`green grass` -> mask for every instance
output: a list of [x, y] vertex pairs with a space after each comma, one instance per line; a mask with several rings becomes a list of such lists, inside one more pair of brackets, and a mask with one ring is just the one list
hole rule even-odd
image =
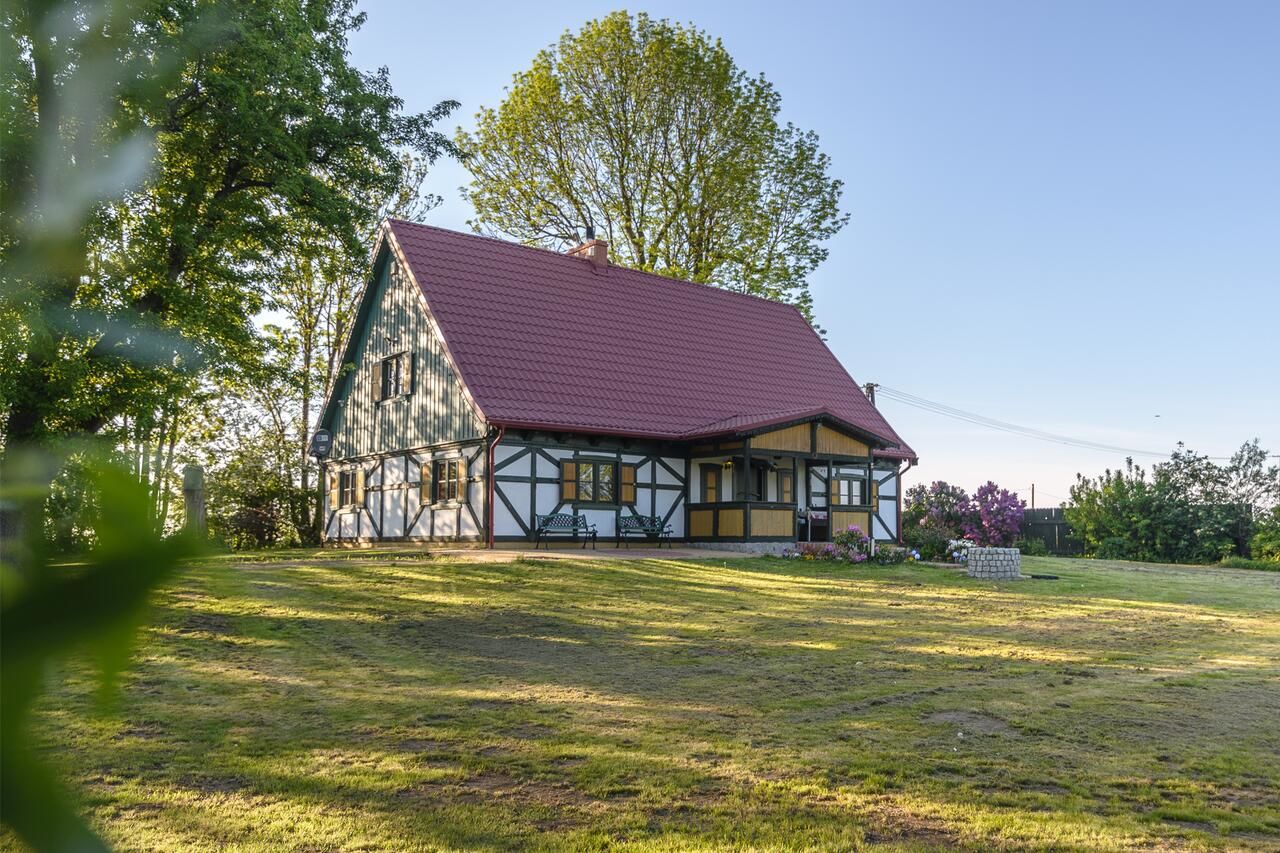
[[843, 568], [775, 559], [475, 562], [326, 552], [225, 559], [192, 568], [161, 595], [113, 719], [95, 718], [92, 670], [78, 663], [50, 676], [57, 687], [41, 704], [39, 737], [81, 795], [85, 813], [110, 842], [123, 849], [356, 850], [495, 849], [850, 849], [865, 846], [1068, 849], [1171, 848], [1278, 848], [1280, 831], [1280, 577], [1268, 573], [1041, 558], [1024, 558], [1024, 571], [1057, 573], [1059, 581], [979, 582], [937, 567]]

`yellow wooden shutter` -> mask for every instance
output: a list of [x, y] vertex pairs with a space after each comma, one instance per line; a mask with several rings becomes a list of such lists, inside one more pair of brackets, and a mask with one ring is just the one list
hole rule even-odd
[[829, 491], [829, 506], [833, 507], [837, 505], [839, 497], [838, 484], [838, 479], [833, 471], [829, 479], [828, 485]]
[[457, 500], [464, 503], [468, 501], [468, 467], [466, 459], [464, 458], [456, 461], [457, 471]]
[[426, 504], [431, 502], [432, 494], [432, 479], [431, 462], [426, 462], [421, 464], [420, 469], [420, 502]]
[[371, 400], [376, 403], [382, 401], [382, 388], [381, 363], [377, 360], [373, 360], [369, 366], [370, 390]]
[[334, 511], [338, 508], [339, 496], [339, 479], [337, 473], [330, 473], [328, 476], [328, 483], [329, 495], [328, 499], [330, 511]]
[[414, 363], [415, 361], [413, 352], [405, 352], [400, 357], [401, 361], [400, 384], [399, 393], [405, 395], [412, 394], [414, 387]]
[[355, 496], [355, 504], [359, 506], [363, 506], [365, 501], [365, 472], [363, 468], [356, 468], [355, 477], [356, 475]]
[[625, 505], [634, 505], [636, 502], [636, 488], [637, 466], [629, 463], [624, 463], [621, 467], [621, 477], [620, 502]]
[[577, 463], [566, 460], [561, 462], [561, 501], [572, 501], [577, 499]]

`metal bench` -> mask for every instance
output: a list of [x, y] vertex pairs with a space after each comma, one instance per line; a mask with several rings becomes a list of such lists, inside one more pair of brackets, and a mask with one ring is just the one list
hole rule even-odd
[[630, 536], [640, 536], [657, 540], [659, 548], [665, 540], [670, 549], [670, 538], [673, 532], [670, 525], [665, 524], [661, 518], [655, 516], [637, 515], [620, 517], [618, 528], [618, 548], [625, 541], [629, 549]]
[[574, 536], [582, 535], [584, 550], [589, 539], [594, 550], [596, 546], [597, 535], [596, 526], [588, 522], [585, 517], [564, 513], [547, 514], [537, 516], [535, 530], [535, 550], [543, 540], [549, 545], [548, 537], [557, 535]]

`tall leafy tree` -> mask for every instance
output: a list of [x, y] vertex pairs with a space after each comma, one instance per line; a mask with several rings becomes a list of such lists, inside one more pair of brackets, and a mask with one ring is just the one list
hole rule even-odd
[[592, 226], [610, 241], [612, 258], [620, 264], [792, 303], [813, 321], [807, 277], [828, 255], [824, 243], [848, 221], [838, 208], [843, 184], [830, 176], [830, 159], [819, 150], [816, 134], [779, 123], [780, 97], [769, 82], [740, 70], [721, 42], [694, 28], [619, 11], [562, 37], [557, 45], [539, 53], [529, 69], [516, 75], [504, 103], [479, 112], [475, 132], [458, 134], [473, 179], [466, 191], [476, 211], [474, 228], [556, 248], [578, 241], [583, 226]]
[[[250, 322], [286, 272], [294, 237], [303, 226], [325, 234], [351, 258], [364, 253], [362, 241], [377, 198], [393, 193], [401, 182], [403, 149], [431, 156], [449, 142], [430, 126], [454, 105], [446, 102], [430, 114], [406, 115], [385, 71], [365, 75], [347, 61], [347, 37], [363, 20], [351, 0], [184, 0], [163, 4], [67, 3], [34, 3], [7, 13], [4, 112], [16, 125], [6, 135], [18, 144], [5, 163], [15, 193], [5, 201], [6, 299], [2, 310], [14, 323], [5, 336], [4, 394], [0, 423], [6, 447], [113, 428], [137, 433], [150, 449], [170, 440], [183, 399], [197, 387], [193, 376], [235, 373], [261, 360], [263, 350]], [[17, 263], [56, 238], [56, 264]], [[56, 167], [65, 161], [77, 164], [74, 174]]]

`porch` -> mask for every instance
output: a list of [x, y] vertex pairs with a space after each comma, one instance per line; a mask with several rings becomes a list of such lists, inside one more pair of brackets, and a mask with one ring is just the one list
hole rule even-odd
[[691, 542], [763, 542], [830, 541], [833, 534], [853, 525], [870, 534], [878, 493], [870, 446], [858, 437], [815, 420], [748, 435], [728, 437], [693, 447], [690, 462], [688, 537]]

